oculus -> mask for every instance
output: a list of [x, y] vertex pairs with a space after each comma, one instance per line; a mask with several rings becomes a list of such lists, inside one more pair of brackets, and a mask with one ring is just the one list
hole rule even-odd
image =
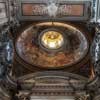
[[50, 51], [54, 50], [57, 50], [58, 52], [58, 49], [62, 48], [64, 44], [65, 41], [64, 36], [62, 33], [62, 31], [61, 33], [58, 29], [52, 28], [51, 29], [47, 29], [42, 32], [41, 33], [39, 37], [39, 42], [41, 47], [42, 47], [49, 50], [49, 51], [52, 50]]

